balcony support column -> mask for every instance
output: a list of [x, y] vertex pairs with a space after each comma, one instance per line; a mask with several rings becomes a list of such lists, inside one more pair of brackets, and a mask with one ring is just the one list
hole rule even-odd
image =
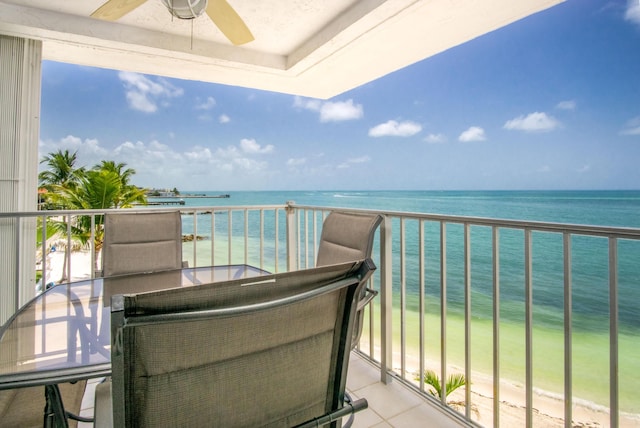
[[[13, 212], [36, 211], [37, 205], [38, 145], [39, 140], [42, 52], [42, 42], [38, 41], [8, 36], [0, 35], [0, 212]], [[32, 219], [4, 219], [0, 221], [0, 317], [0, 324], [4, 323], [20, 306], [35, 295], [35, 280], [36, 218]]]

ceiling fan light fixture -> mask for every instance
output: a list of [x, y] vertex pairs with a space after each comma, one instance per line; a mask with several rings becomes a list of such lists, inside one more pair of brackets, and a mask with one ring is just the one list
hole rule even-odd
[[165, 5], [172, 15], [180, 19], [192, 19], [196, 18], [205, 12], [209, 0], [162, 0]]

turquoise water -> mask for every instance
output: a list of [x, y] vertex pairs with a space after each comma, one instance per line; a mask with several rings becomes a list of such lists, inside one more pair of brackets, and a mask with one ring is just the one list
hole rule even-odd
[[[187, 206], [225, 206], [279, 204], [291, 201], [304, 205], [356, 208], [566, 223], [640, 228], [640, 191], [441, 191], [357, 191], [275, 192], [234, 192], [229, 199], [185, 199]], [[608, 407], [609, 336], [608, 243], [606, 238], [574, 237], [572, 241], [572, 283], [574, 392], [576, 396]], [[561, 235], [536, 232], [533, 236], [533, 264], [534, 386], [558, 393], [562, 393], [563, 305], [563, 244]], [[524, 381], [524, 239], [522, 231], [502, 229], [500, 233], [500, 298], [502, 373], [515, 381]], [[640, 379], [640, 343], [638, 339], [640, 323], [640, 241], [620, 240], [618, 246], [620, 349], [619, 366], [621, 407], [627, 412], [640, 413], [640, 405], [634, 399]], [[491, 369], [490, 337], [492, 310], [492, 292], [491, 229], [484, 227], [473, 227], [471, 231], [471, 248], [473, 343], [473, 368], [489, 374]], [[453, 363], [462, 364], [462, 348], [451, 338], [460, 337], [464, 302], [463, 226], [450, 223], [447, 227], [447, 315], [449, 342], [448, 359]], [[436, 320], [440, 310], [440, 231], [437, 223], [426, 223], [425, 228], [426, 280], [425, 300], [428, 319]], [[406, 267], [407, 308], [412, 314], [418, 311], [418, 223], [407, 220], [405, 257]], [[427, 355], [438, 359], [439, 325], [429, 330]], [[397, 256], [394, 261], [394, 298], [398, 301], [400, 262]], [[394, 255], [399, 251], [399, 223], [394, 221]], [[265, 236], [272, 236], [274, 220], [265, 219]], [[242, 233], [243, 218], [233, 218], [233, 229]], [[284, 239], [284, 218], [280, 218], [279, 238]], [[216, 229], [226, 230], [226, 222], [217, 220]], [[198, 224], [198, 234], [207, 234], [207, 226]], [[252, 247], [250, 259], [254, 264], [258, 252]], [[273, 254], [274, 248], [265, 248], [265, 259]], [[226, 257], [222, 246], [218, 257]], [[284, 241], [278, 251], [284, 255]], [[185, 224], [186, 234], [190, 224], [188, 219]], [[414, 337], [416, 332], [409, 331], [407, 336]]]

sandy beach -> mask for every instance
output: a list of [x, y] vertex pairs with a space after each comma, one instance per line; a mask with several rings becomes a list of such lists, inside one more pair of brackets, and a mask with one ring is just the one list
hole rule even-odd
[[[526, 394], [524, 385], [502, 379], [500, 383], [499, 397], [500, 405], [500, 425], [508, 427], [524, 426], [524, 422], [526, 418]], [[472, 407], [471, 418], [482, 426], [493, 427], [493, 378], [485, 373], [472, 372], [472, 383], [471, 397]], [[564, 399], [560, 396], [543, 391], [534, 389], [533, 406], [533, 427], [564, 427]], [[572, 413], [572, 427], [610, 427], [608, 408], [574, 398]], [[448, 403], [459, 412], [464, 414], [465, 388], [461, 387], [448, 397]], [[417, 386], [418, 382], [413, 379], [419, 374], [419, 362], [416, 356], [407, 356], [406, 365], [406, 378], [411, 381]], [[622, 428], [640, 427], [640, 415], [621, 414], [619, 425]], [[437, 361], [425, 361], [425, 366], [437, 372], [441, 369]], [[448, 365], [447, 373], [464, 373], [464, 368]], [[369, 344], [365, 334], [360, 342], [362, 349], [369, 350]], [[394, 361], [400, 361], [400, 354], [394, 352]], [[401, 374], [401, 368], [394, 366], [394, 373]], [[379, 359], [380, 351], [376, 346], [376, 358]]]
[[[71, 253], [71, 269], [67, 279], [69, 281], [76, 281], [89, 278], [91, 277], [91, 267], [93, 262], [90, 251], [76, 251]], [[58, 283], [62, 277], [65, 260], [65, 251], [57, 250], [58, 251], [50, 252], [47, 256], [47, 267], [46, 282], [49, 283], [51, 282]]]

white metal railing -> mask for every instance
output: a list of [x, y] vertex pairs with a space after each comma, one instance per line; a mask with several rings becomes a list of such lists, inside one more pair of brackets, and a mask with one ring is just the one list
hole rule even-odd
[[[219, 264], [252, 264], [273, 272], [288, 270], [290, 261], [287, 257], [286, 238], [286, 210], [284, 205], [263, 206], [185, 207], [180, 209], [166, 208], [133, 208], [130, 212], [143, 212], [153, 210], [176, 210], [182, 213], [183, 236], [191, 236], [191, 240], [183, 244], [183, 257], [192, 267]], [[42, 275], [40, 281], [42, 291], [49, 283], [58, 281], [62, 277], [66, 280], [93, 277], [100, 268], [99, 250], [96, 246], [101, 228], [101, 216], [108, 212], [118, 210], [58, 210], [14, 213], [0, 213], [1, 233], [5, 236], [18, 236], [15, 250], [19, 257], [34, 257], [28, 250], [32, 249], [37, 254], [36, 263]], [[17, 296], [10, 312], [15, 312], [19, 306], [30, 299], [37, 291], [33, 274], [30, 283], [19, 282], [20, 275], [14, 275], [15, 283], [7, 285], [16, 291]], [[65, 254], [61, 275], [51, 278], [49, 258], [54, 255], [51, 250], [56, 248], [61, 250], [72, 249], [72, 251], [58, 251]], [[34, 218], [37, 225], [38, 244], [21, 242], [19, 231], [26, 227], [34, 227]], [[80, 250], [89, 256], [81, 259], [66, 256]], [[0, 317], [4, 320], [8, 319], [9, 313]], [[79, 227], [81, 220], [85, 225]], [[50, 229], [55, 225], [55, 231]]]
[[[564, 401], [562, 418], [566, 427], [572, 426], [576, 404], [584, 404], [608, 414], [606, 424], [613, 427], [638, 424], [638, 412], [634, 390], [640, 369], [636, 348], [620, 346], [620, 338], [625, 337], [625, 344], [637, 343], [636, 331], [640, 318], [634, 299], [640, 289], [640, 277], [633, 268], [640, 256], [640, 229], [634, 229], [396, 212], [378, 212], [385, 217], [376, 243], [374, 259], [380, 268], [373, 280], [380, 291], [380, 299], [369, 311], [368, 338], [360, 343], [360, 351], [381, 365], [381, 381], [386, 382], [389, 374], [425, 393], [424, 373], [434, 353], [439, 379], [447, 379], [452, 366], [461, 366], [467, 383], [462, 399], [465, 419], [474, 421], [474, 383], [477, 370], [473, 364], [473, 357], [478, 355], [476, 319], [485, 317], [490, 326], [488, 339], [491, 364], [487, 369], [491, 372], [492, 426], [500, 426], [502, 381], [513, 374], [509, 367], [507, 323], [512, 318], [513, 288], [518, 289], [522, 297], [517, 301], [524, 339], [521, 345], [523, 357], [522, 383], [524, 394], [522, 426], [534, 426], [534, 401], [541, 390]], [[318, 225], [328, 208], [296, 205], [298, 215], [298, 239], [302, 249], [298, 255], [299, 267], [308, 267], [314, 255], [308, 249], [315, 249]], [[557, 370], [560, 390], [553, 391], [548, 383], [537, 381], [535, 373], [544, 369], [546, 350], [538, 347], [540, 331], [557, 329], [563, 340], [558, 345], [563, 354]], [[587, 329], [582, 325], [590, 321], [603, 323], [598, 335], [607, 338], [606, 349], [590, 349], [579, 342]], [[584, 383], [598, 384], [604, 395], [582, 397]], [[462, 321], [459, 334], [452, 334], [448, 321], [457, 310]], [[601, 372], [584, 372], [592, 359], [599, 361]], [[429, 325], [424, 317], [434, 312], [439, 326]], [[488, 307], [477, 310], [473, 300], [488, 301]], [[515, 285], [511, 271], [515, 264], [519, 271]], [[447, 404], [447, 394], [444, 390], [439, 399], [443, 406]], [[548, 303], [553, 303], [553, 315], [545, 312]], [[457, 348], [458, 336], [463, 344], [457, 352], [448, 348]], [[415, 305], [415, 313], [407, 310], [409, 304]], [[545, 317], [558, 319], [550, 324]], [[427, 285], [437, 290], [428, 293]], [[425, 341], [430, 335], [437, 340]], [[591, 309], [585, 307], [588, 299]]]
[[[524, 392], [521, 420], [526, 427], [534, 426], [534, 403], [538, 389], [558, 394], [564, 403], [562, 418], [566, 427], [572, 426], [575, 405], [589, 399], [606, 408], [610, 427], [625, 426], [620, 419], [637, 412], [633, 404], [640, 364], [627, 344], [636, 336], [626, 334], [640, 322], [630, 298], [640, 286], [640, 279], [629, 272], [640, 254], [640, 229], [631, 229], [368, 210], [340, 209], [352, 212], [377, 212], [385, 218], [375, 241], [373, 258], [379, 269], [370, 281], [381, 294], [367, 310], [367, 321], [358, 351], [380, 366], [381, 382], [397, 379], [429, 397], [424, 371], [432, 367], [443, 380], [460, 366], [466, 380], [463, 395], [455, 395], [463, 404], [460, 412], [467, 421], [474, 421], [475, 389], [480, 372], [489, 374], [492, 418], [486, 425], [500, 426], [503, 380], [516, 377]], [[323, 219], [333, 208], [291, 204], [270, 206], [182, 207], [183, 234], [193, 234], [194, 240], [184, 244], [183, 255], [192, 266], [237, 263], [249, 263], [274, 272], [314, 267]], [[76, 216], [91, 216], [92, 229], [87, 250], [95, 260], [95, 220], [106, 211], [43, 211], [35, 213], [0, 213], [0, 219], [19, 219], [38, 217], [43, 222], [63, 222], [69, 232]], [[607, 337], [606, 351], [597, 350], [606, 365], [600, 373], [585, 373], [579, 362], [592, 357], [582, 343], [583, 323], [606, 323], [597, 333]], [[561, 389], [555, 392], [550, 384], [538, 381], [541, 354], [551, 353], [548, 343], [539, 340], [540, 332], [555, 332], [561, 356], [555, 370]], [[584, 382], [598, 382], [609, 397], [583, 397]], [[45, 256], [49, 247], [43, 227], [40, 252]], [[512, 345], [514, 326], [520, 329], [523, 339]], [[476, 364], [477, 356], [487, 352], [489, 363]], [[446, 408], [449, 401], [445, 390], [438, 399]], [[66, 259], [68, 273], [74, 269], [71, 258]], [[597, 311], [584, 314], [587, 303]], [[65, 236], [67, 249], [72, 247], [72, 239]], [[46, 257], [43, 257], [43, 270], [46, 276]], [[89, 270], [92, 276], [96, 270], [93, 264]]]

